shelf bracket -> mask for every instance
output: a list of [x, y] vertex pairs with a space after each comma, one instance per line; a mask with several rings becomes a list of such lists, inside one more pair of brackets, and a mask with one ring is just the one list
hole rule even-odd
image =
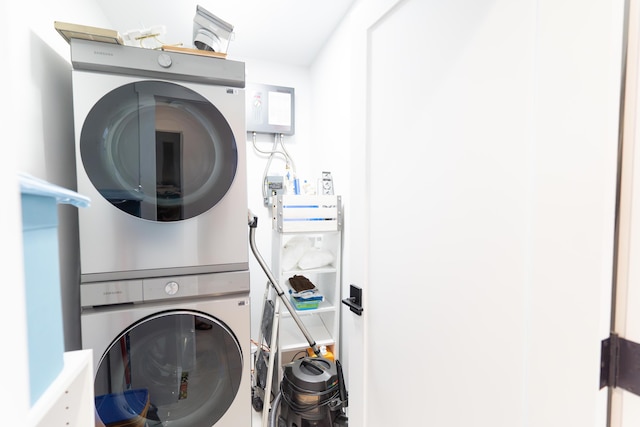
[[361, 316], [363, 311], [362, 302], [362, 289], [352, 284], [350, 287], [350, 297], [342, 300], [342, 303], [348, 306], [352, 312], [360, 316]]

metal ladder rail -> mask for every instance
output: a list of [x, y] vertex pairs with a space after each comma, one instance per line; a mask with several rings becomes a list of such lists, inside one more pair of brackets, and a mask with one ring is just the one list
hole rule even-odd
[[[271, 395], [273, 388], [273, 374], [275, 367], [275, 361], [278, 349], [277, 341], [278, 337], [280, 311], [279, 302], [277, 298], [274, 301], [274, 306], [273, 315], [271, 319], [271, 333], [269, 342], [266, 340], [264, 324], [265, 309], [271, 298], [271, 287], [270, 282], [267, 282], [263, 298], [262, 309], [263, 320], [260, 325], [257, 343], [258, 347], [254, 358], [255, 370], [252, 381], [252, 387], [254, 391], [258, 390], [263, 394], [259, 397], [262, 401], [262, 417], [261, 425], [266, 426], [268, 425], [269, 412], [271, 408]], [[268, 354], [267, 371], [265, 379], [265, 388], [261, 390], [259, 382], [258, 362], [262, 357], [265, 352]]]
[[269, 422], [269, 415], [271, 410], [277, 410], [277, 408], [271, 408], [271, 397], [273, 386], [273, 381], [276, 357], [278, 349], [277, 338], [278, 340], [280, 311], [279, 302], [276, 298], [275, 302], [272, 331], [271, 336], [271, 345], [269, 349], [269, 358], [267, 370], [267, 375], [264, 394], [265, 393], [263, 405], [262, 418], [262, 426], [267, 427]]

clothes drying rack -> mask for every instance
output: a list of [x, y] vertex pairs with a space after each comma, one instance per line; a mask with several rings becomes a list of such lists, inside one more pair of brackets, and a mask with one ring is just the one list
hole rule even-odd
[[273, 390], [277, 353], [277, 340], [280, 316], [280, 301], [282, 301], [289, 312], [316, 356], [320, 356], [321, 352], [315, 341], [310, 334], [291, 303], [280, 286], [277, 280], [259, 252], [255, 243], [255, 232], [259, 219], [249, 211], [249, 239], [251, 249], [256, 259], [269, 280], [266, 285], [263, 302], [263, 309], [257, 348], [254, 360], [254, 365], [255, 372], [252, 379], [252, 406], [257, 411], [262, 411], [262, 427], [268, 426], [269, 413], [271, 409], [271, 395]]

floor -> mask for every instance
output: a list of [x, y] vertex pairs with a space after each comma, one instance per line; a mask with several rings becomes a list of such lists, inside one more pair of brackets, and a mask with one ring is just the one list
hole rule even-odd
[[262, 419], [262, 413], [260, 412], [256, 412], [252, 407], [252, 427], [267, 427], [261, 425]]

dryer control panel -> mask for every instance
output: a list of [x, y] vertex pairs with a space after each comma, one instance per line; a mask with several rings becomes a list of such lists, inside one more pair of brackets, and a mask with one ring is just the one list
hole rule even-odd
[[71, 60], [74, 70], [80, 70], [106, 72], [114, 72], [141, 77], [154, 77], [166, 79], [172, 79], [245, 88], [245, 64], [242, 62], [207, 56], [176, 52], [159, 52], [155, 50], [72, 38], [70, 42], [71, 48]]

